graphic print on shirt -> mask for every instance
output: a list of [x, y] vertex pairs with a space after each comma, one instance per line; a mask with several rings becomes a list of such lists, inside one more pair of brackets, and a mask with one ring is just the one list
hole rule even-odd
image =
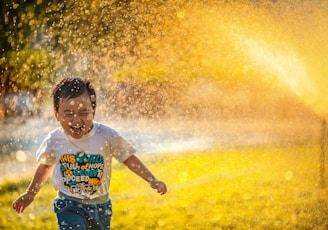
[[62, 174], [62, 180], [65, 186], [71, 193], [76, 194], [84, 195], [88, 194], [91, 195], [96, 192], [98, 188], [101, 184], [101, 179], [103, 175], [104, 171], [104, 158], [102, 155], [94, 154], [87, 154], [83, 152], [75, 152], [77, 153], [64, 155], [59, 159], [60, 165], [60, 170]]

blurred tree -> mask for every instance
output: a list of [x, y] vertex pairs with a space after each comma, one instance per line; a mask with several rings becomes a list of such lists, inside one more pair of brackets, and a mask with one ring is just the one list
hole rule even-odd
[[46, 83], [51, 82], [53, 77], [53, 69], [54, 67], [52, 59], [49, 54], [42, 38], [43, 29], [42, 20], [42, 9], [44, 6], [41, 1], [33, 2], [23, 1], [25, 0], [17, 1], [3, 0], [0, 4], [2, 13], [0, 19], [0, 29], [1, 33], [0, 48], [0, 53], [1, 57], [0, 61], [1, 83], [1, 87], [0, 91], [1, 95], [8, 92], [20, 92], [29, 91], [36, 95]]

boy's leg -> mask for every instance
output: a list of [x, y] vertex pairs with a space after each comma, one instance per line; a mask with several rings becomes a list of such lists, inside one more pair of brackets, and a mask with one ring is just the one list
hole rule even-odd
[[88, 220], [89, 225], [88, 226], [90, 230], [95, 230], [93, 229], [102, 230], [108, 230], [110, 229], [110, 225], [112, 213], [112, 206], [111, 201], [109, 201], [103, 204], [93, 204], [83, 205], [84, 207], [85, 212], [87, 213], [90, 218]]
[[82, 209], [82, 205], [74, 201], [69, 200], [64, 198], [57, 198], [54, 202], [54, 210], [56, 214], [57, 218], [58, 228], [61, 230], [77, 229], [82, 230], [86, 230], [88, 229], [87, 218], [84, 213]]

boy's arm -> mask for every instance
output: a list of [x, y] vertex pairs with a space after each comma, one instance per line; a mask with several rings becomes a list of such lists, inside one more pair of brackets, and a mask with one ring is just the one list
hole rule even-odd
[[21, 194], [12, 204], [17, 213], [19, 213], [23, 212], [26, 207], [34, 200], [35, 195], [36, 195], [47, 180], [52, 170], [54, 165], [39, 164], [35, 172], [32, 180], [25, 193]]
[[156, 189], [161, 195], [165, 194], [167, 191], [167, 189], [165, 183], [156, 179], [155, 177], [141, 161], [134, 155], [133, 155], [123, 162], [129, 169], [145, 180], [150, 184], [152, 188]]

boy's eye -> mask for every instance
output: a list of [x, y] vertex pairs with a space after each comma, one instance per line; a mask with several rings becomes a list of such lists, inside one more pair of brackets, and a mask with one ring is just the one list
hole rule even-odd
[[89, 116], [92, 112], [88, 110], [87, 111], [83, 111], [78, 113], [77, 114], [72, 112], [68, 112], [64, 113], [64, 116], [67, 118], [72, 118], [77, 116], [80, 117], [85, 117]]
[[82, 112], [77, 115], [84, 117], [89, 115], [91, 113], [89, 112]]
[[65, 113], [64, 116], [67, 117], [73, 117], [75, 115], [72, 113]]

